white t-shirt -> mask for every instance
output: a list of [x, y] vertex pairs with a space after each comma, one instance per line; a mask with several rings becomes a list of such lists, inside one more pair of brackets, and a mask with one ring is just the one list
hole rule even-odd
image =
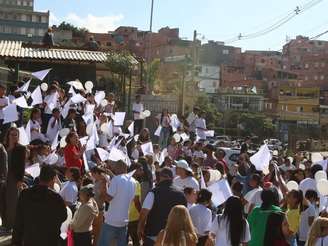
[[136, 188], [136, 182], [134, 178], [130, 177], [126, 174], [122, 174], [114, 177], [111, 182], [107, 192], [109, 196], [113, 197], [110, 203], [108, 211], [105, 212], [105, 223], [112, 226], [117, 227], [123, 227], [127, 225], [129, 220], [128, 219], [128, 214], [130, 205], [135, 196]]
[[201, 118], [197, 118], [195, 121], [196, 133], [199, 138], [199, 139], [204, 140], [206, 140], [206, 130], [203, 129], [206, 129], [206, 123], [205, 119]]
[[193, 177], [190, 176], [183, 179], [179, 176], [178, 175], [175, 179], [174, 177], [173, 183], [174, 187], [180, 191], [183, 191], [185, 188], [190, 187], [188, 188], [193, 188], [197, 191], [199, 191], [199, 184], [197, 180]]
[[311, 204], [306, 210], [301, 213], [301, 218], [299, 230], [299, 240], [304, 242], [307, 240], [308, 236], [309, 229], [310, 227], [308, 223], [309, 219], [309, 217], [315, 217], [315, 213], [316, 213], [315, 207]]
[[[0, 106], [7, 106], [9, 104], [9, 100], [8, 97], [5, 96], [5, 97], [0, 98]], [[4, 119], [3, 109], [0, 109], [0, 119]]]
[[41, 132], [41, 125], [39, 121], [36, 121], [30, 120], [30, 127], [31, 141], [38, 139], [44, 142], [47, 142], [48, 140]]
[[48, 95], [44, 98], [44, 102], [48, 103], [47, 104], [44, 111], [45, 114], [50, 114], [50, 115], [52, 114], [52, 110], [55, 108], [59, 108], [60, 106], [59, 102], [58, 101], [58, 93], [56, 92]]
[[307, 179], [302, 180], [299, 185], [299, 189], [304, 193], [302, 194], [305, 194], [307, 190], [313, 190], [317, 191], [316, 186], [316, 181], [314, 179], [310, 178], [305, 178]]
[[189, 212], [194, 226], [196, 230], [198, 236], [206, 236], [209, 231], [210, 231], [212, 222], [212, 214], [210, 209], [201, 204], [197, 204], [189, 209]]
[[245, 207], [245, 213], [248, 214], [249, 210], [251, 204], [254, 204], [256, 206], [260, 206], [262, 203], [261, 195], [262, 191], [262, 188], [260, 187], [258, 188], [256, 188], [250, 191], [245, 195], [244, 199], [248, 202], [246, 206]]
[[[61, 129], [60, 118], [59, 121], [56, 121], [56, 120], [54, 117], [51, 117], [48, 124], [47, 128], [47, 132], [46, 134], [47, 138], [51, 141], [49, 142], [53, 142], [53, 141], [55, 138], [57, 134], [57, 132]], [[52, 125], [55, 120], [54, 128], [53, 126], [52, 128]]]
[[63, 184], [62, 188], [59, 193], [65, 202], [67, 202], [73, 205], [76, 205], [78, 197], [78, 188], [75, 182], [73, 181], [68, 181]]
[[[216, 235], [215, 245], [218, 246], [231, 246], [231, 244], [229, 232], [229, 225], [226, 219], [221, 216], [220, 219], [220, 225], [218, 222], [218, 216], [216, 216], [212, 224], [211, 228], [211, 232]], [[247, 220], [245, 220], [246, 226], [244, 235], [242, 237], [241, 243], [245, 243], [249, 242], [251, 238], [249, 226]]]
[[138, 120], [142, 118], [140, 118], [140, 113], [144, 111], [144, 107], [142, 103], [133, 103], [132, 111], [135, 112], [139, 112], [139, 114], [135, 113], [133, 114], [134, 116], [134, 120]]

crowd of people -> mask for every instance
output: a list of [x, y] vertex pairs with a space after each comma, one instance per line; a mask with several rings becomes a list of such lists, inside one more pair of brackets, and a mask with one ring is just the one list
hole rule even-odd
[[145, 119], [150, 116], [142, 102], [141, 96], [137, 95], [132, 107], [131, 120], [126, 112], [121, 112], [114, 94], [101, 91], [93, 92], [91, 87], [73, 84], [69, 88], [54, 81], [49, 87], [41, 90], [39, 85], [31, 94], [26, 84], [14, 85], [9, 88], [0, 84], [0, 124], [2, 143], [0, 147], [0, 214], [2, 222], [1, 233], [12, 234], [12, 245], [37, 246], [49, 245], [102, 246], [116, 245], [173, 246], [205, 245], [228, 246], [248, 245], [253, 246], [328, 246], [328, 202], [327, 195], [319, 183], [327, 180], [327, 160], [313, 163], [300, 154], [290, 158], [282, 153], [271, 157], [267, 170], [258, 170], [250, 159], [249, 149], [250, 137], [243, 143], [238, 161], [233, 164], [227, 163], [225, 150], [208, 143], [207, 137], [213, 133], [206, 127], [206, 114], [197, 106], [185, 117], [178, 117], [164, 108], [159, 116], [151, 116], [159, 122], [157, 130], [151, 133], [145, 126]]

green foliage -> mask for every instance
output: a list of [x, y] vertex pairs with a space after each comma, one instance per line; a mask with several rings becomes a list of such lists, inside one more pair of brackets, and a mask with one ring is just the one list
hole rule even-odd
[[58, 27], [59, 30], [73, 31], [72, 32], [73, 37], [78, 37], [85, 38], [86, 34], [87, 33], [89, 32], [88, 29], [84, 28], [79, 28], [71, 24], [64, 21]]
[[149, 67], [146, 71], [146, 75], [147, 81], [152, 88], [158, 80], [160, 64], [160, 59], [155, 59], [149, 64]]
[[197, 99], [195, 103], [201, 110], [206, 112], [206, 116], [207, 128], [210, 129], [215, 130], [217, 133], [222, 122], [223, 116], [223, 114], [219, 112], [218, 111], [215, 105], [211, 102], [206, 94], [201, 94]]
[[123, 74], [127, 75], [130, 72], [132, 64], [132, 59], [131, 55], [123, 53], [112, 53], [107, 56], [106, 66], [107, 65], [113, 73], [119, 74], [123, 75]]

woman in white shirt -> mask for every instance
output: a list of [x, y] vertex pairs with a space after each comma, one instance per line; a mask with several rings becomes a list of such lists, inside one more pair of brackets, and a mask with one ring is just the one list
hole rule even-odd
[[62, 184], [62, 187], [59, 193], [65, 202], [66, 205], [70, 208], [73, 213], [74, 214], [77, 203], [78, 197], [78, 190], [80, 179], [80, 171], [77, 167], [72, 167], [67, 170], [66, 175], [68, 179], [68, 181]]
[[43, 142], [47, 142], [48, 140], [41, 132], [41, 121], [42, 123], [41, 116], [41, 111], [37, 108], [33, 108], [33, 110], [32, 110], [29, 123], [30, 129], [31, 142], [38, 139], [42, 141]]
[[188, 163], [184, 160], [178, 160], [180, 161], [175, 161], [176, 167], [176, 173], [177, 177], [173, 179], [173, 184], [177, 190], [182, 191], [186, 188], [188, 187], [193, 188], [197, 191], [199, 191], [199, 184], [197, 180], [193, 177], [193, 173], [191, 168], [190, 168]]
[[250, 238], [250, 231], [249, 226], [247, 221], [243, 215], [243, 206], [241, 200], [235, 196], [231, 196], [226, 202], [224, 211], [222, 215], [218, 215], [214, 220], [212, 226], [210, 235], [211, 239], [209, 240], [215, 240], [215, 246], [237, 246], [241, 245], [246, 246]]
[[190, 208], [189, 211], [192, 221], [197, 233], [198, 239], [198, 241], [197, 246], [204, 246], [208, 238], [209, 233], [212, 221], [212, 213], [210, 209], [208, 207], [211, 203], [212, 193], [206, 189], [202, 189], [199, 193], [198, 195], [197, 202], [198, 204]]

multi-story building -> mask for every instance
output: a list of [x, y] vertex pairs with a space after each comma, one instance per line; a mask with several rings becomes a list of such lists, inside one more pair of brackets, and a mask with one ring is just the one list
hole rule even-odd
[[49, 12], [38, 12], [34, 11], [34, 0], [0, 0], [0, 40], [12, 40], [30, 42], [34, 42], [38, 43], [42, 41], [42, 38], [47, 30], [49, 23]]
[[307, 37], [301, 36], [297, 36], [296, 39], [291, 40], [290, 42], [283, 47], [283, 70], [290, 71], [298, 75], [298, 79], [305, 81], [309, 86], [318, 86], [323, 89], [327, 89], [328, 79], [328, 72], [327, 68], [328, 64], [328, 41], [316, 40], [312, 40]]
[[200, 67], [200, 71], [198, 74], [198, 79], [197, 77], [198, 82], [198, 86], [200, 90], [205, 92], [208, 93], [215, 93], [218, 91], [220, 84], [220, 67], [218, 66], [209, 65], [201, 64]]
[[269, 89], [270, 93], [268, 95], [269, 98], [265, 104], [265, 108], [267, 113], [271, 114], [272, 117], [282, 122], [287, 122], [292, 123], [298, 125], [318, 125], [319, 123], [320, 88], [307, 86], [306, 83], [298, 81], [276, 81], [275, 83], [271, 84]]
[[263, 91], [259, 90], [255, 91], [250, 87], [235, 87], [233, 88], [220, 88], [218, 94], [216, 98], [217, 105], [219, 110], [223, 112], [228, 111], [233, 111], [254, 112], [262, 112], [264, 108], [264, 96]]
[[199, 60], [200, 64], [207, 64], [221, 66], [222, 64], [231, 65], [236, 65], [240, 64], [241, 60], [241, 48], [226, 45], [222, 42], [209, 41], [208, 43], [202, 45], [202, 46], [199, 53]]

